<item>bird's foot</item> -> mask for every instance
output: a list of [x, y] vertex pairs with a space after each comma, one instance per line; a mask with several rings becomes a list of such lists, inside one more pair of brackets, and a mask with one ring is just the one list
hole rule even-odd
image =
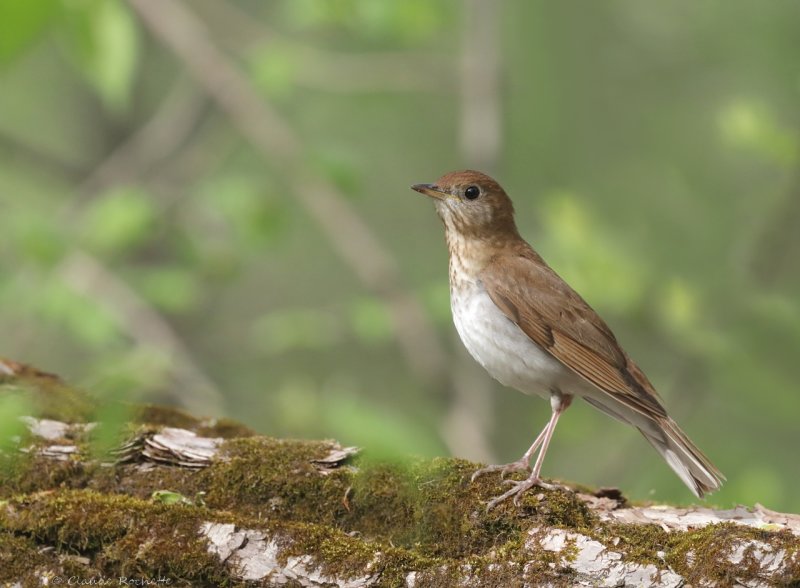
[[560, 486], [547, 483], [537, 476], [532, 475], [524, 480], [505, 480], [503, 483], [512, 487], [504, 493], [494, 498], [487, 503], [487, 512], [502, 502], [513, 497], [513, 502], [515, 506], [519, 506], [519, 499], [524, 492], [535, 486], [541, 487], [547, 489], [553, 489], [560, 488]]
[[488, 465], [474, 472], [469, 481], [474, 482], [479, 477], [485, 474], [499, 471], [501, 474], [501, 478], [505, 478], [506, 475], [513, 472], [530, 472], [531, 469], [528, 460], [523, 457], [516, 461], [508, 464], [496, 465]]

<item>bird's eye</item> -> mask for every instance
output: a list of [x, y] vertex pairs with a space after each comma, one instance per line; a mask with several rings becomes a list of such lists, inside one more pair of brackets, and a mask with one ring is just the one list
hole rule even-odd
[[464, 195], [468, 200], [473, 200], [479, 197], [480, 193], [480, 189], [476, 186], [473, 185], [466, 188]]

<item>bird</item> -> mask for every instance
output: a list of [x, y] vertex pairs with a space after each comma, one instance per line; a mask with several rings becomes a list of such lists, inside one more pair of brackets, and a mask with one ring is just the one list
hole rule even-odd
[[[550, 401], [552, 417], [521, 458], [509, 464], [484, 466], [472, 475], [472, 481], [489, 472], [530, 472], [524, 480], [504, 480], [512, 487], [487, 503], [489, 510], [511, 497], [517, 506], [521, 496], [533, 486], [554, 487], [540, 478], [543, 461], [560, 416], [577, 396], [612, 418], [637, 428], [698, 499], [718, 489], [726, 478], [692, 442], [668, 414], [664, 403], [642, 370], [624, 350], [607, 324], [577, 292], [570, 287], [518, 233], [512, 201], [495, 179], [473, 169], [447, 173], [431, 184], [415, 184], [410, 188], [431, 198], [444, 227], [449, 256], [449, 278], [451, 309], [456, 330], [470, 355], [498, 382], [529, 395], [538, 395]], [[539, 450], [532, 469], [530, 461]]]

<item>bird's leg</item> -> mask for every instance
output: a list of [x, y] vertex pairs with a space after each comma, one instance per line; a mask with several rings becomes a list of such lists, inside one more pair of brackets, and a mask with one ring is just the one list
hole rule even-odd
[[539, 478], [539, 476], [546, 452], [548, 448], [557, 423], [560, 416], [568, 407], [571, 403], [572, 397], [559, 394], [551, 394], [551, 404], [552, 412], [550, 421], [545, 430], [545, 435], [542, 442], [542, 446], [532, 471], [531, 478]]
[[516, 471], [530, 471], [530, 461], [533, 455], [542, 443], [548, 428], [549, 423], [540, 433], [530, 447], [521, 458], [513, 462], [507, 464], [493, 465], [486, 466], [474, 472], [471, 478], [472, 483], [479, 477], [485, 474], [500, 471], [503, 479], [508, 473]]
[[548, 423], [529, 451], [533, 450], [537, 444], [541, 443], [541, 448], [530, 476], [526, 479], [521, 481], [513, 480], [504, 481], [512, 486], [509, 490], [491, 500], [487, 505], [487, 511], [510, 497], [514, 497], [514, 504], [518, 505], [520, 494], [536, 485], [552, 489], [554, 485], [543, 483], [539, 476], [546, 452], [560, 416], [571, 403], [572, 397], [554, 391], [551, 395], [551, 402], [552, 414]]

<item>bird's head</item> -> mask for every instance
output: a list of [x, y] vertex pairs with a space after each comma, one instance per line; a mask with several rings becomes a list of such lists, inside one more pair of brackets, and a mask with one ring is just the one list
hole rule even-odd
[[518, 235], [513, 217], [514, 213], [513, 204], [503, 189], [494, 179], [480, 172], [469, 170], [447, 173], [432, 184], [414, 184], [411, 189], [433, 198], [438, 213], [445, 225], [448, 234], [481, 239]]

